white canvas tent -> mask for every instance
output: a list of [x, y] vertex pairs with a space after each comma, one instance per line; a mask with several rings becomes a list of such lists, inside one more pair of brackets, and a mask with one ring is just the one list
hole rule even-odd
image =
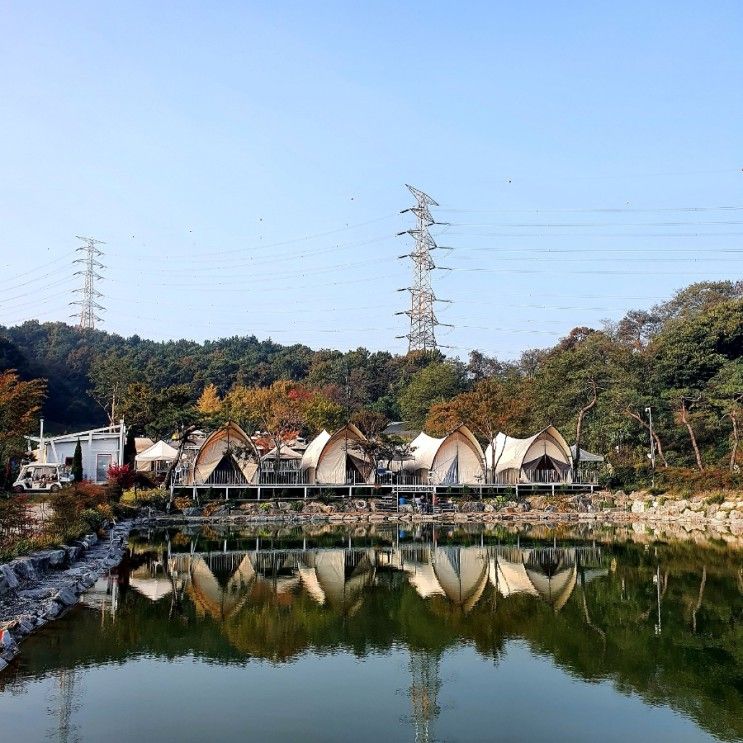
[[460, 426], [442, 438], [435, 438], [421, 432], [411, 444], [412, 457], [397, 466], [424, 484], [441, 485], [470, 484], [479, 484], [485, 481], [484, 456], [480, 444], [470, 430], [465, 426]]
[[[278, 458], [283, 461], [289, 461], [302, 460], [303, 454], [291, 448], [283, 442], [278, 452]], [[277, 447], [274, 447], [264, 454], [262, 458], [263, 461], [269, 460], [271, 461], [275, 461], [277, 457]]]
[[135, 456], [135, 468], [139, 471], [160, 471], [165, 468], [176, 459], [178, 455], [178, 451], [164, 441], [160, 440]]
[[521, 439], [508, 436], [500, 432], [488, 446], [485, 452], [485, 461], [490, 473], [495, 468], [495, 481], [513, 484], [535, 482], [569, 482], [571, 477], [572, 459], [570, 448], [564, 438], [555, 427], [549, 426], [530, 437]]
[[373, 468], [369, 467], [359, 443], [366, 440], [362, 432], [354, 424], [348, 424], [331, 435], [325, 429], [310, 443], [302, 456], [301, 468], [306, 474], [308, 484], [345, 484], [353, 480], [367, 482], [373, 480]]
[[230, 422], [213, 433], [206, 439], [196, 455], [190, 473], [190, 481], [186, 484], [246, 484], [253, 483], [257, 477], [258, 463], [253, 442], [237, 424]]

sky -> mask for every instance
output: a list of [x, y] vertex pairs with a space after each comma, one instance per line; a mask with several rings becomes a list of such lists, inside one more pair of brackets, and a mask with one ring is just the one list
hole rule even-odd
[[743, 255], [743, 47], [741, 2], [368, 2], [7, 2], [0, 2], [0, 324], [71, 319], [79, 234], [103, 240], [102, 329], [128, 336], [203, 339], [249, 335], [318, 348], [406, 351], [408, 294], [399, 290], [411, 284], [410, 238], [397, 234], [411, 227], [409, 182], [436, 199], [434, 236], [440, 245], [433, 284], [439, 303], [437, 337], [447, 354], [464, 358], [472, 348], [509, 360], [530, 348], [550, 346], [577, 325], [598, 326], [632, 308], [652, 306], [693, 281], [740, 278]]

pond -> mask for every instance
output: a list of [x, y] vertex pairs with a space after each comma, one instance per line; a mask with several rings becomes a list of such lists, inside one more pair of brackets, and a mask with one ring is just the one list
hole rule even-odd
[[426, 524], [406, 532], [391, 524], [345, 528], [326, 525], [298, 529], [274, 527], [236, 531], [170, 529], [131, 534], [129, 556], [113, 575], [99, 581], [75, 609], [23, 643], [21, 655], [0, 677], [0, 724], [3, 740], [346, 741], [459, 741], [490, 740], [602, 741], [651, 740], [743, 740], [743, 561], [740, 553], [721, 543], [663, 542], [610, 529], [478, 528]]

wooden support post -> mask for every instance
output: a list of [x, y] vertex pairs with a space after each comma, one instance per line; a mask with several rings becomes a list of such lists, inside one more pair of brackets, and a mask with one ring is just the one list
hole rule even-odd
[[196, 486], [193, 486], [192, 491], [192, 500], [194, 500], [195, 501], [197, 497], [197, 490]]
[[261, 499], [261, 489], [260, 485], [257, 489], [257, 500], [260, 501]]
[[555, 486], [553, 482], [551, 485], [551, 493], [554, 498], [555, 492]]
[[307, 499], [308, 491], [307, 487], [305, 486], [304, 485], [303, 492], [303, 497], [305, 500]]

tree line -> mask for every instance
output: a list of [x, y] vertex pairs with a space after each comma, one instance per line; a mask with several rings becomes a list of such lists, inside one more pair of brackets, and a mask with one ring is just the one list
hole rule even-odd
[[316, 350], [300, 345], [285, 346], [249, 335], [199, 343], [188, 341], [153, 342], [135, 336], [125, 338], [99, 330], [81, 331], [61, 323], [30, 322], [0, 330], [0, 366], [6, 386], [0, 385], [0, 421], [7, 432], [13, 428], [2, 405], [20, 405], [12, 385], [35, 383], [27, 391], [27, 414], [14, 429], [28, 428], [29, 421], [42, 411], [53, 429], [72, 430], [124, 419], [140, 434], [166, 438], [189, 426], [212, 427], [229, 418], [251, 429], [309, 435], [353, 421], [372, 436], [394, 419], [439, 435], [465, 422], [484, 444], [499, 431], [523, 437], [552, 423], [580, 447], [609, 456], [614, 464], [641, 467], [647, 462], [650, 431], [648, 409], [652, 409], [654, 442], [659, 466], [737, 468], [743, 396], [743, 282], [698, 282], [676, 293], [670, 300], [647, 310], [632, 310], [617, 322], [606, 322], [599, 328], [577, 327], [551, 348], [525, 351], [518, 360], [504, 361], [473, 350], [466, 361], [447, 358], [440, 353], [396, 355], [387, 352]]

